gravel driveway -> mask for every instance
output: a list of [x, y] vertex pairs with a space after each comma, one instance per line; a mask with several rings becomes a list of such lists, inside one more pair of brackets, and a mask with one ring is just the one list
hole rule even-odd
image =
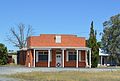
[[[17, 67], [11, 66], [0, 66], [0, 75], [4, 75], [9, 74], [7, 75], [12, 74], [26, 72], [38, 71], [39, 72], [52, 72], [67, 71], [73, 71], [88, 72], [95, 72], [110, 71], [118, 71], [119, 70], [120, 72], [120, 68], [42, 68], [38, 67], [34, 68], [30, 68], [22, 66]], [[18, 80], [11, 78], [10, 78], [0, 77], [0, 81], [20, 81], [17, 79]]]
[[10, 66], [12, 67], [6, 66], [2, 66], [4, 67], [0, 67], [0, 75], [3, 74], [12, 74], [24, 72], [30, 72], [34, 71], [45, 72], [53, 72], [66, 71], [74, 71], [87, 72], [95, 72], [108, 71], [116, 71], [120, 70], [120, 68], [43, 68], [37, 67], [33, 68], [23, 67], [25, 66], [16, 67]]
[[0, 81], [20, 81], [20, 80], [12, 78], [10, 78], [0, 77]]

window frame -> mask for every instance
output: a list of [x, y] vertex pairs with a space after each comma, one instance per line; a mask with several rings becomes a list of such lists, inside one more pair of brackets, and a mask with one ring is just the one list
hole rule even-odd
[[[67, 51], [67, 61], [76, 61], [76, 53], [78, 53], [74, 50], [69, 50], [71, 51]], [[70, 55], [74, 55], [75, 55], [75, 59], [70, 59]], [[72, 54], [70, 54], [70, 53], [71, 53]]]
[[80, 50], [79, 53], [79, 62], [83, 61], [82, 60], [82, 56], [80, 55], [82, 55]]
[[[48, 51], [38, 51], [38, 62], [48, 62]], [[46, 60], [42, 60], [40, 59], [40, 55], [47, 55], [47, 59]], [[40, 54], [40, 52], [41, 52], [41, 53]]]
[[55, 43], [61, 43], [61, 36], [60, 35], [56, 35], [55, 38]]

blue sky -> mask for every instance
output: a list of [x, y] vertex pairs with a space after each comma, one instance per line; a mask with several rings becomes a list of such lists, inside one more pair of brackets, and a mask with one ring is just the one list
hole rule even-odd
[[90, 25], [91, 21], [94, 21], [94, 25], [95, 31], [96, 29], [98, 33], [97, 38], [99, 41], [101, 38], [102, 37], [98, 34], [103, 31], [103, 27], [102, 23], [107, 20], [112, 16], [117, 14], [120, 13], [120, 0], [0, 0], [0, 42], [5, 44], [8, 48], [9, 49], [14, 49], [13, 45], [6, 41], [6, 35], [10, 33], [9, 32], [10, 27], [16, 27], [17, 24], [22, 23], [26, 24], [27, 25], [32, 25], [34, 33], [34, 35], [45, 34], [76, 34], [76, 35], [88, 38], [89, 36]]

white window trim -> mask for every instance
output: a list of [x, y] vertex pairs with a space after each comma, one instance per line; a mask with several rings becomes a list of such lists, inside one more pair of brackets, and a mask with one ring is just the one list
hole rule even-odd
[[66, 60], [68, 63], [69, 54], [68, 56], [68, 51], [66, 51]]
[[81, 51], [79, 51], [79, 60], [81, 63]]
[[50, 62], [52, 62], [52, 51], [50, 51]]
[[[73, 50], [68, 50], [66, 54], [66, 61], [69, 61], [69, 52], [77, 52]], [[75, 53], [75, 55], [76, 55], [76, 54]]]
[[36, 51], [36, 62], [38, 62], [38, 51]]
[[57, 35], [54, 37], [56, 37], [55, 40], [56, 43], [61, 43], [61, 36]]
[[[42, 53], [41, 55], [49, 55], [47, 54], [43, 54], [48, 51], [36, 51], [36, 62], [40, 62], [38, 60], [39, 52], [43, 52]], [[51, 60], [51, 59], [50, 58], [50, 60]]]

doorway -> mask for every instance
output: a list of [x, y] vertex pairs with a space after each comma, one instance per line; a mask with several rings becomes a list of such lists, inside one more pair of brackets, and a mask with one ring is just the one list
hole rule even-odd
[[62, 62], [62, 58], [61, 54], [56, 54], [56, 67], [61, 67], [61, 62], [62, 64], [61, 60]]

